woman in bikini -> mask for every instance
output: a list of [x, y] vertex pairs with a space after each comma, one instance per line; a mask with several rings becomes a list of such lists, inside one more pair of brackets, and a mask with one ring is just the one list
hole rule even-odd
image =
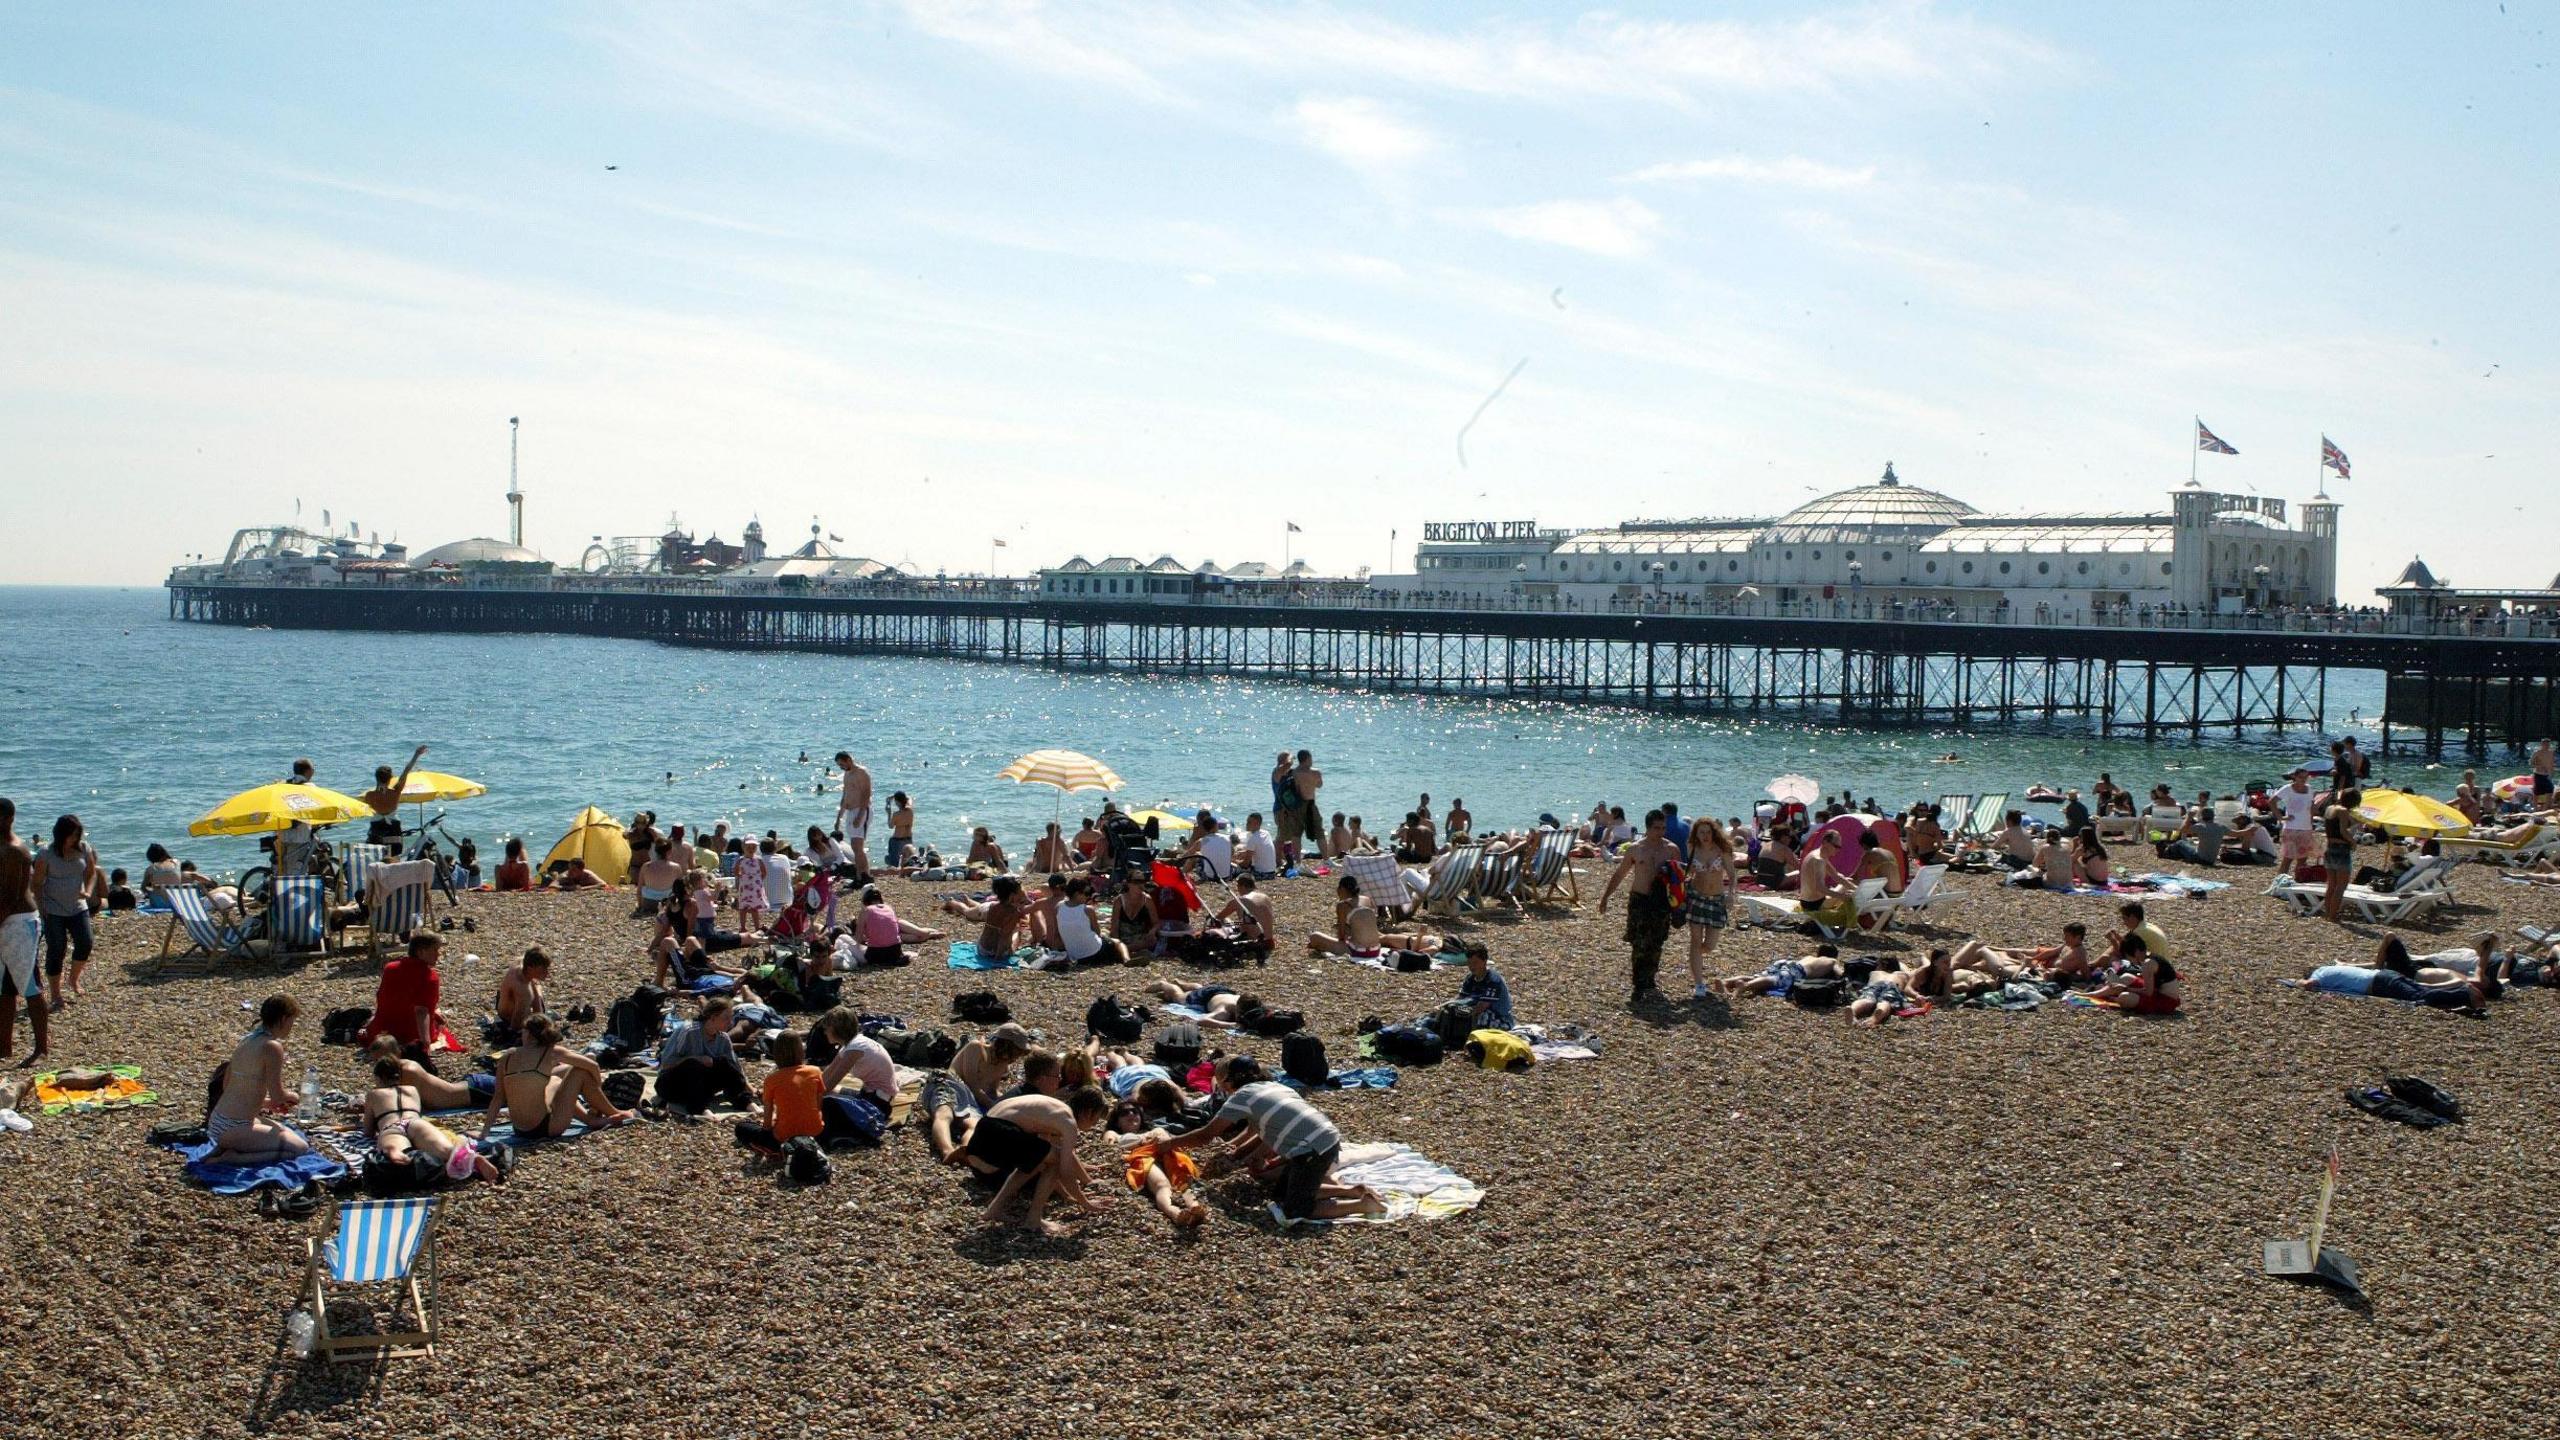
[[616, 1108], [603, 1089], [601, 1068], [595, 1060], [564, 1047], [557, 1024], [548, 1014], [535, 1014], [524, 1025], [524, 1043], [499, 1055], [496, 1065], [497, 1086], [488, 1106], [487, 1122], [511, 1121], [520, 1140], [561, 1136], [573, 1123], [582, 1122], [592, 1127], [626, 1124], [635, 1118], [633, 1112]]
[[298, 1157], [310, 1151], [311, 1145], [302, 1134], [275, 1117], [293, 1112], [300, 1098], [285, 1082], [286, 1061], [284, 1043], [291, 1033], [300, 1008], [290, 996], [277, 993], [262, 1003], [259, 1024], [240, 1041], [223, 1070], [221, 1092], [207, 1115], [206, 1132], [216, 1149], [208, 1159], [229, 1164], [258, 1164]]
[[2083, 830], [2074, 838], [2073, 869], [2077, 883], [2103, 888], [2110, 882], [2111, 862], [2107, 852], [2092, 828]]
[[373, 1068], [376, 1087], [367, 1092], [362, 1102], [364, 1125], [385, 1165], [409, 1169], [418, 1185], [432, 1184], [439, 1173], [456, 1179], [475, 1174], [486, 1181], [504, 1178], [498, 1166], [462, 1138], [425, 1118], [427, 1102], [420, 1088], [408, 1082], [403, 1070], [414, 1065], [399, 1056], [395, 1047], [393, 1053], [376, 1059]]
[[1723, 827], [1711, 818], [1702, 818], [1693, 825], [1690, 844], [1691, 862], [1687, 885], [1688, 962], [1693, 982], [1693, 998], [1706, 998], [1712, 990], [1705, 966], [1729, 920], [1729, 892], [1736, 879], [1737, 852]]
[[[416, 1093], [428, 1110], [462, 1109], [482, 1103], [494, 1086], [490, 1078], [476, 1072], [472, 1078], [484, 1080], [482, 1087], [476, 1090], [467, 1082], [446, 1079], [405, 1058], [396, 1037], [378, 1034], [367, 1048], [366, 1059], [374, 1068], [378, 1083], [400, 1085]], [[387, 1058], [400, 1061], [397, 1081], [380, 1080], [380, 1062]]]

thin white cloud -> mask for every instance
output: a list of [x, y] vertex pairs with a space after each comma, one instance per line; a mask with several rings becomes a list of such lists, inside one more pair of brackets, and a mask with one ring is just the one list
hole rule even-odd
[[1927, 0], [1894, 0], [1793, 20], [1640, 20], [1596, 12], [1566, 23], [1488, 21], [1462, 27], [1432, 28], [1315, 5], [1099, 3], [1057, 8], [1030, 0], [901, 0], [913, 25], [931, 36], [969, 45], [1024, 69], [1087, 79], [1158, 99], [1186, 72], [1206, 72], [1227, 81], [1240, 72], [1293, 76], [1359, 77], [1454, 93], [1571, 102], [1601, 97], [1687, 106], [1712, 93], [1834, 92], [1883, 85], [1957, 93], [2016, 75], [2067, 69], [2070, 59], [2040, 40], [1970, 16], [1942, 14]]
[[1292, 129], [1307, 143], [1356, 170], [1373, 173], [1397, 171], [1427, 157], [1440, 147], [1436, 136], [1406, 120], [1376, 100], [1358, 97], [1309, 95], [1298, 100], [1285, 117]]
[[1874, 166], [1845, 167], [1791, 155], [1774, 159], [1734, 156], [1649, 165], [1621, 177], [1623, 183], [1657, 183], [1687, 181], [1728, 181], [1816, 190], [1854, 190], [1871, 185], [1878, 175]]
[[1478, 226], [1515, 239], [1564, 247], [1611, 259], [1632, 259], [1647, 254], [1662, 228], [1661, 217], [1644, 203], [1625, 196], [1602, 200], [1556, 200], [1516, 206], [1448, 212], [1449, 218]]

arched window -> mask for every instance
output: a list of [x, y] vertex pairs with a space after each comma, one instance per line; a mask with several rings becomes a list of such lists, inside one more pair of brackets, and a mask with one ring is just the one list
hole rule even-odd
[[1739, 558], [1728, 559], [1728, 568], [1729, 572], [1738, 572], [1739, 568]]

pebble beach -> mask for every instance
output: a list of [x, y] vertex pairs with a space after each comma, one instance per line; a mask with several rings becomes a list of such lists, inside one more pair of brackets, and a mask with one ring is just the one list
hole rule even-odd
[[[1487, 1187], [1481, 1208], [1443, 1220], [1282, 1232], [1242, 1176], [1206, 1182], [1210, 1224], [1182, 1238], [1125, 1192], [1062, 1240], [984, 1228], [974, 1194], [904, 1126], [881, 1149], [838, 1155], [834, 1184], [798, 1189], [736, 1147], [718, 1120], [656, 1122], [528, 1152], [511, 1181], [450, 1192], [440, 1234], [445, 1345], [435, 1360], [332, 1368], [293, 1359], [284, 1336], [314, 1220], [277, 1221], [188, 1185], [148, 1128], [198, 1116], [204, 1077], [252, 1020], [242, 1007], [282, 988], [303, 1004], [293, 1063], [317, 1055], [329, 1086], [357, 1087], [356, 1051], [318, 1046], [310, 1016], [371, 1001], [375, 969], [362, 955], [151, 976], [161, 922], [122, 915], [107, 925], [87, 997], [56, 1018], [54, 1062], [141, 1065], [160, 1107], [54, 1118], [0, 1142], [0, 1276], [12, 1337], [0, 1350], [0, 1408], [23, 1435], [484, 1435], [525, 1427], [602, 1435], [1441, 1434], [2045, 1435], [2526, 1435], [2546, 1402], [2537, 1342], [2560, 1311], [2560, 1249], [2534, 1207], [2560, 1180], [2547, 1080], [2560, 1056], [2560, 991], [2510, 993], [2482, 1020], [2278, 986], [2314, 960], [2367, 957], [2379, 930], [2287, 916], [2251, 870], [2210, 898], [2152, 901], [2189, 984], [2185, 1015], [1947, 1009], [1870, 1031], [1765, 998], [1629, 1012], [1617, 914], [1597, 918], [1598, 862], [1582, 862], [1583, 904], [1465, 920], [1510, 980], [1523, 1020], [1593, 1025], [1603, 1055], [1504, 1075], [1452, 1062], [1404, 1070], [1395, 1089], [1321, 1098], [1348, 1140], [1402, 1140]], [[447, 1009], [494, 982], [504, 958], [538, 942], [556, 958], [555, 1007], [609, 1003], [647, 975], [628, 890], [569, 896], [465, 895], [448, 953]], [[1079, 1039], [1088, 1002], [1191, 966], [962, 974], [933, 945], [907, 970], [856, 972], [846, 1003], [944, 1025], [954, 992], [989, 987], [1052, 1039]], [[1227, 979], [1305, 1013], [1342, 1064], [1361, 1016], [1419, 1014], [1454, 989], [1454, 972], [1391, 975], [1288, 950]], [[1963, 876], [1929, 926], [1852, 938], [1852, 954], [1984, 936], [2024, 942], [2077, 917], [2104, 931], [2113, 901], [2019, 891]], [[2329, 1239], [2363, 1266], [2365, 1304], [2258, 1274], [2261, 1240], [2301, 1234], [2333, 1138], [2344, 1170]], [[2469, 865], [2413, 950], [2547, 917], [2546, 896]], [[2468, 1124], [2419, 1133], [2350, 1111], [2342, 1088], [2425, 1075], [2465, 1101]], [[1729, 930], [1713, 968], [1738, 973], [1807, 947], [1789, 931]], [[1330, 921], [1326, 881], [1275, 884], [1285, 935]], [[920, 918], [927, 888], [889, 880], [890, 900]], [[1687, 990], [1677, 933], [1664, 982]]]

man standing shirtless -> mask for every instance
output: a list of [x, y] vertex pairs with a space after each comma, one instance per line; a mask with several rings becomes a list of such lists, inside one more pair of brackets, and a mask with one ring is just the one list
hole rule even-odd
[[1655, 809], [1645, 814], [1643, 835], [1626, 849], [1604, 889], [1598, 909], [1605, 916], [1610, 899], [1624, 882], [1629, 894], [1624, 935], [1631, 947], [1632, 989], [1631, 1004], [1642, 1005], [1663, 999], [1656, 983], [1663, 949], [1668, 937], [1672, 911], [1663, 877], [1680, 869], [1680, 853], [1666, 835], [1664, 813]]
[[834, 758], [844, 777], [836, 825], [852, 852], [855, 871], [854, 884], [867, 884], [870, 880], [867, 841], [872, 815], [872, 777], [868, 769], [857, 763], [848, 752], [839, 751]]
[[33, 1049], [26, 1061], [31, 1065], [49, 1052], [49, 1013], [37, 975], [41, 926], [32, 892], [33, 860], [30, 852], [14, 834], [15, 802], [0, 797], [0, 1060], [4, 1060], [14, 1048], [15, 1013], [19, 997], [23, 997], [33, 1031]]

